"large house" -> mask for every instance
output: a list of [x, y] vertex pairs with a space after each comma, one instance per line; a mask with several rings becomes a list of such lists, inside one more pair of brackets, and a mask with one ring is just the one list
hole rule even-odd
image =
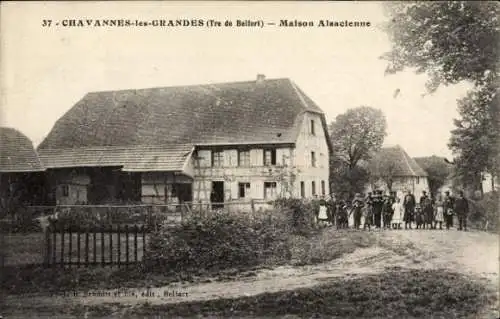
[[371, 192], [378, 189], [386, 193], [390, 191], [397, 193], [398, 197], [402, 198], [403, 194], [407, 191], [411, 191], [417, 198], [421, 195], [423, 191], [429, 192], [428, 175], [422, 167], [412, 158], [411, 158], [401, 146], [397, 145], [396, 146], [384, 147], [374, 156], [368, 164], [369, 171], [373, 177], [366, 187], [366, 192]]
[[181, 202], [214, 203], [218, 205], [232, 201], [247, 202], [251, 199], [266, 201], [282, 196], [310, 197], [329, 193], [329, 158], [331, 150], [324, 112], [289, 79], [267, 79], [260, 74], [255, 81], [230, 83], [88, 93], [61, 118], [38, 148], [41, 160], [48, 171], [49, 179], [55, 190], [55, 201], [59, 204], [88, 204], [133, 203], [169, 204]]
[[43, 192], [43, 183], [39, 183], [43, 178], [43, 173], [44, 169], [30, 139], [22, 133], [15, 129], [6, 127], [0, 127], [0, 216], [11, 208], [12, 205], [23, 204], [30, 205], [40, 203], [43, 199], [36, 195], [42, 196]]

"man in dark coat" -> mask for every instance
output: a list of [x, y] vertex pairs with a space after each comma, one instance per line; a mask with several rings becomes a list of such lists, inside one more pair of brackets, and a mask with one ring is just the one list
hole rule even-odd
[[382, 216], [383, 202], [382, 191], [378, 190], [377, 190], [374, 197], [373, 198], [373, 203], [374, 219], [374, 223], [375, 227], [380, 228], [381, 228], [381, 220]]
[[357, 193], [359, 194], [356, 194], [352, 202], [353, 211], [354, 223], [354, 229], [359, 229], [361, 225], [362, 209], [364, 205], [363, 200], [361, 196], [361, 194]]
[[466, 226], [467, 216], [469, 212], [469, 206], [468, 201], [464, 196], [463, 191], [459, 191], [459, 196], [455, 199], [454, 204], [454, 210], [457, 215], [459, 223], [459, 227], [458, 230], [462, 230], [467, 231]]
[[405, 229], [409, 228], [412, 229], [411, 224], [413, 221], [414, 214], [416, 203], [416, 201], [414, 195], [410, 192], [412, 191], [408, 191], [404, 198], [403, 202], [404, 212], [404, 217], [403, 217], [405, 224]]
[[446, 191], [443, 206], [446, 229], [449, 230], [453, 225], [454, 204], [454, 198], [451, 196], [449, 191]]
[[391, 225], [391, 222], [394, 211], [393, 210], [393, 203], [392, 199], [390, 195], [384, 196], [382, 209], [383, 219], [383, 227], [389, 229], [390, 229]]
[[430, 198], [427, 194], [426, 191], [423, 191], [419, 202], [421, 210], [422, 210], [423, 218], [423, 228], [425, 229], [427, 225], [429, 229], [431, 229], [433, 224], [434, 215], [434, 211], [432, 206], [432, 202]]

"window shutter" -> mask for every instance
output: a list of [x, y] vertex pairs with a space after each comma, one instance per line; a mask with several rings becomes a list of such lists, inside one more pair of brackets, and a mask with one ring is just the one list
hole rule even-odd
[[229, 154], [231, 167], [237, 167], [238, 165], [238, 151], [236, 150], [229, 150], [228, 152]]
[[284, 165], [286, 166], [290, 166], [290, 163], [289, 152], [287, 148], [278, 148], [276, 151], [276, 155], [277, 165], [280, 166]]
[[231, 155], [231, 151], [229, 150], [224, 150], [223, 153], [223, 166], [226, 167], [230, 167], [232, 166], [231, 160], [232, 162]]
[[251, 152], [250, 153], [251, 165], [254, 166], [263, 166], [263, 150], [261, 149], [253, 149], [249, 151]]
[[257, 181], [255, 182], [251, 182], [251, 188], [252, 198], [257, 199], [263, 199], [264, 197], [263, 181]]
[[238, 182], [236, 181], [232, 181], [231, 183], [230, 181], [231, 195], [231, 199], [233, 200], [238, 199]]

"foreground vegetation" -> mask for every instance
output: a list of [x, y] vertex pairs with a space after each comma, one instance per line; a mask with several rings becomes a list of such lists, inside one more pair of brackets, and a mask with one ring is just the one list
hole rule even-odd
[[44, 307], [34, 310], [31, 305], [26, 305], [26, 309], [8, 309], [14, 313], [30, 311], [40, 314], [63, 315], [116, 318], [135, 318], [154, 317], [165, 318], [186, 317], [258, 317], [263, 316], [280, 317], [294, 315], [301, 318], [476, 318], [479, 313], [484, 314], [484, 310], [490, 308], [495, 300], [494, 292], [485, 285], [463, 275], [443, 270], [420, 270], [404, 271], [400, 269], [393, 269], [380, 274], [353, 278], [332, 279], [321, 285], [313, 287], [232, 299], [221, 299], [197, 302], [186, 302], [175, 304], [152, 305], [147, 302], [134, 307], [116, 303], [90, 306], [83, 305]]

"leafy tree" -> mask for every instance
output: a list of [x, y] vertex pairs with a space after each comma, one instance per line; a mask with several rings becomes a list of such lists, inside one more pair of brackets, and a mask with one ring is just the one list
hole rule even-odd
[[472, 185], [474, 189], [481, 189], [482, 183], [482, 173], [486, 171], [493, 176], [498, 176], [498, 169], [500, 150], [498, 143], [498, 136], [500, 136], [499, 123], [499, 100], [498, 89], [490, 85], [479, 90], [470, 92], [465, 98], [459, 101], [458, 106], [461, 117], [455, 120], [455, 129], [453, 130], [449, 145], [454, 153], [457, 173], [461, 185]]
[[483, 85], [495, 78], [498, 69], [499, 37], [499, 4], [492, 1], [438, 1], [434, 2], [413, 1], [409, 2], [388, 2], [383, 4], [390, 21], [384, 26], [392, 43], [392, 50], [381, 57], [389, 61], [387, 73], [399, 72], [407, 67], [415, 68], [418, 73], [427, 73], [430, 77], [427, 88], [431, 91], [436, 90], [440, 84], [453, 84], [465, 80], [470, 81], [477, 86]]
[[500, 8], [497, 2], [489, 1], [441, 1], [437, 2], [392, 2], [383, 4], [390, 19], [385, 28], [392, 43], [392, 50], [381, 57], [389, 62], [386, 73], [394, 73], [409, 67], [415, 69], [417, 73], [426, 73], [430, 77], [426, 88], [432, 93], [442, 84], [453, 84], [463, 81], [470, 81], [474, 86], [473, 90], [459, 102], [458, 109], [461, 118], [455, 120], [456, 129], [452, 131], [452, 137], [449, 145], [454, 154], [456, 171], [461, 186], [471, 185], [476, 189], [481, 187], [483, 172], [488, 171], [494, 176], [498, 176], [499, 152], [495, 136], [498, 136], [498, 84], [500, 25], [499, 18]]
[[368, 179], [369, 175], [367, 171], [359, 166], [360, 161], [369, 160], [373, 154], [381, 148], [386, 134], [387, 123], [383, 111], [365, 106], [350, 109], [346, 112], [337, 116], [334, 122], [329, 125], [330, 136], [333, 146], [333, 155], [331, 158], [330, 166], [332, 189], [337, 193], [347, 193], [351, 196], [356, 192], [362, 191]]
[[429, 189], [431, 194], [435, 195], [440, 188], [445, 185], [446, 181], [452, 176], [453, 172], [453, 165], [447, 162], [445, 158], [436, 156], [415, 158], [415, 161], [427, 172], [428, 176]]

